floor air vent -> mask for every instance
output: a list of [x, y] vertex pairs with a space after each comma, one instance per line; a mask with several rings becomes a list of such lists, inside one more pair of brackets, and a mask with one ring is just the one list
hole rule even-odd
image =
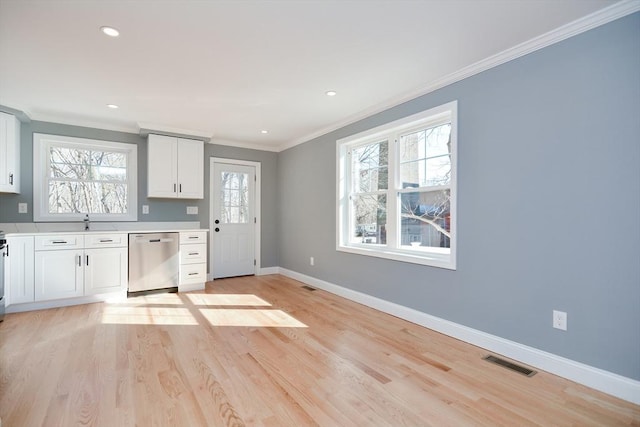
[[317, 289], [310, 286], [305, 285], [301, 287], [304, 289], [310, 291], [314, 291]]
[[483, 359], [516, 372], [529, 377], [534, 375], [538, 372], [527, 368], [497, 357], [496, 356], [488, 355], [483, 358]]

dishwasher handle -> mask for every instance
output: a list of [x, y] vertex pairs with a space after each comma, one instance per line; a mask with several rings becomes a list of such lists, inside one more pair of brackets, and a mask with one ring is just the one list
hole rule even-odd
[[175, 239], [173, 238], [156, 238], [152, 239], [146, 238], [139, 238], [135, 240], [135, 243], [141, 244], [152, 243], [171, 243], [175, 241]]

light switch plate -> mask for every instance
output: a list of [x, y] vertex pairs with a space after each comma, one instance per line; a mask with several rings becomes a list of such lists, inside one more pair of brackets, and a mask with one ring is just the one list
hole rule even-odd
[[197, 215], [198, 213], [198, 207], [196, 206], [187, 206], [187, 214], [190, 215]]
[[26, 203], [18, 203], [18, 212], [21, 213], [28, 213], [28, 204]]

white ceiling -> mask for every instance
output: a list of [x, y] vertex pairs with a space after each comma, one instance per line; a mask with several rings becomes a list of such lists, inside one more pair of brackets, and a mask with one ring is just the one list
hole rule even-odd
[[[33, 119], [134, 132], [146, 126], [212, 137], [213, 142], [275, 150], [295, 144], [418, 95], [455, 72], [615, 3], [607, 0], [448, 0], [311, 1], [241, 0], [236, 1], [156, 0], [0, 0], [0, 105], [22, 110]], [[121, 30], [118, 38], [107, 37], [98, 30], [105, 25]], [[327, 97], [326, 90], [337, 90], [337, 96]], [[107, 109], [106, 104], [119, 104], [118, 110]]]

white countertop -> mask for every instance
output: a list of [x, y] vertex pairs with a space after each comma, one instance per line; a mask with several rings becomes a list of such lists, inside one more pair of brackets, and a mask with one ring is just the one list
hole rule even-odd
[[119, 232], [132, 233], [173, 232], [181, 232], [208, 231], [208, 229], [201, 229], [198, 221], [191, 222], [91, 222], [89, 231], [84, 231], [84, 224], [80, 222], [35, 223], [0, 223], [0, 229], [5, 235], [9, 236], [17, 234], [22, 235], [53, 234], [101, 233], [99, 232], [108, 233]]

